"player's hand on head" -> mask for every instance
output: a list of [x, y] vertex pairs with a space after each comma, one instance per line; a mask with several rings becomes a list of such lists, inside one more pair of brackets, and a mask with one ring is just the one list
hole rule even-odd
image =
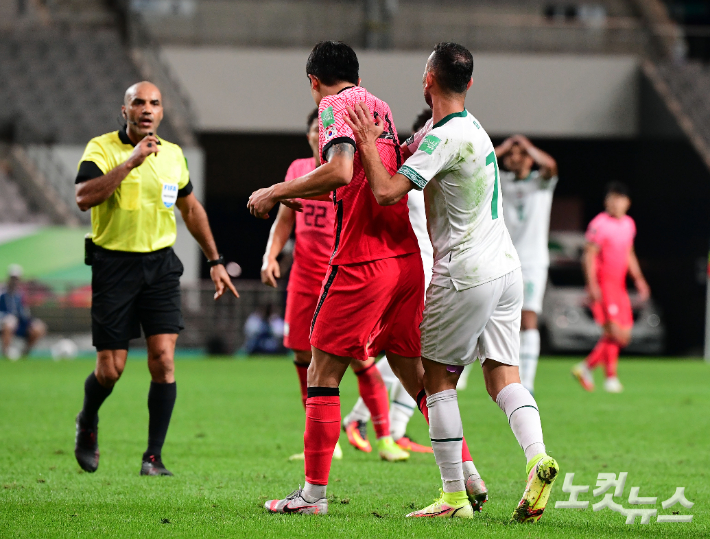
[[349, 106], [346, 106], [347, 114], [343, 114], [343, 119], [349, 126], [353, 132], [356, 144], [360, 145], [374, 143], [384, 131], [384, 126], [381, 118], [378, 116], [373, 119], [371, 112], [364, 102], [359, 102], [354, 109]]
[[261, 279], [262, 283], [273, 288], [277, 288], [277, 284], [276, 279], [281, 278], [280, 270], [280, 266], [278, 262], [275, 258], [265, 258], [261, 270]]
[[272, 187], [260, 189], [252, 193], [249, 199], [247, 206], [253, 216], [263, 219], [268, 219], [268, 212], [273, 208], [276, 203], [273, 199], [272, 195], [273, 191]]
[[131, 168], [135, 168], [141, 165], [150, 154], [158, 154], [161, 149], [156, 136], [152, 135], [148, 135], [141, 140], [135, 147], [128, 161]]
[[231, 291], [234, 296], [238, 298], [239, 294], [231, 281], [231, 279], [225, 268], [222, 264], [214, 266], [210, 269], [210, 276], [215, 285], [215, 290], [214, 299], [217, 300], [222, 296], [227, 289]]

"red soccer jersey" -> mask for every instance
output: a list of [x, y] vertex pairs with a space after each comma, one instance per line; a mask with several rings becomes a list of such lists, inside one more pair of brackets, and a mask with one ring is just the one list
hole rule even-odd
[[596, 244], [600, 249], [596, 259], [597, 271], [597, 277], [601, 286], [608, 285], [617, 285], [625, 288], [625, 280], [628, 269], [629, 255], [632, 248], [636, 230], [635, 222], [630, 216], [626, 215], [619, 219], [613, 217], [606, 212], [602, 212], [591, 221], [585, 236], [588, 242]]
[[[287, 291], [319, 295], [323, 279], [326, 273], [332, 252], [335, 211], [331, 202], [300, 199], [304, 206], [303, 212], [296, 212], [295, 228], [296, 232], [296, 241], [293, 264], [291, 270]], [[316, 168], [314, 158], [296, 159], [290, 166], [285, 177], [286, 182], [304, 176]]]
[[[334, 191], [333, 198], [336, 214], [333, 252], [330, 263], [334, 265], [346, 265], [367, 262], [419, 252], [417, 240], [410, 223], [406, 196], [393, 206], [379, 206], [366, 179], [364, 169], [356, 149], [353, 166], [353, 178], [349, 184]], [[381, 159], [389, 174], [394, 175], [401, 165], [401, 159], [397, 133], [389, 106], [362, 87], [355, 86], [322, 99], [319, 106], [319, 145], [322, 162], [327, 162], [326, 155], [331, 146], [338, 143], [350, 143], [355, 147], [354, 135], [342, 116], [347, 113], [346, 106], [354, 108], [357, 103], [364, 101], [372, 113], [377, 113], [384, 122], [385, 130], [377, 144]]]

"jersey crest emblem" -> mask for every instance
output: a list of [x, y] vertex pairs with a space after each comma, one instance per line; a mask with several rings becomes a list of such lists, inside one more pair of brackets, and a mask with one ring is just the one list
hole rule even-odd
[[326, 142], [330, 141], [331, 140], [337, 136], [337, 129], [335, 125], [333, 124], [326, 128], [325, 137]]
[[433, 153], [440, 143], [441, 139], [433, 135], [427, 135], [424, 139], [420, 144], [419, 149], [424, 152], [430, 155]]

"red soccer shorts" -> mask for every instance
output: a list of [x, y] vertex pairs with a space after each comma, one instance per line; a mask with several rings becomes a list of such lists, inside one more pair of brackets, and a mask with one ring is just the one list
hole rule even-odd
[[319, 299], [319, 294], [315, 293], [289, 292], [287, 297], [285, 315], [284, 346], [292, 350], [311, 350], [310, 337], [311, 322]]
[[421, 353], [421, 340], [419, 327], [423, 317], [424, 289], [424, 277], [421, 256], [416, 253], [353, 265], [331, 266], [327, 273], [313, 319], [310, 342], [315, 347], [330, 354], [363, 360], [385, 351], [407, 357], [419, 357]]
[[633, 317], [630, 300], [628, 293], [623, 285], [611, 285], [602, 283], [600, 286], [602, 293], [602, 300], [593, 304], [591, 308], [596, 322], [601, 326], [608, 322], [613, 322], [623, 328], [631, 328], [633, 325]]

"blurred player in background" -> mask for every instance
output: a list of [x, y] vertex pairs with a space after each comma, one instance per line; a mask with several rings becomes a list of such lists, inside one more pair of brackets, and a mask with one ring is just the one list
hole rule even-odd
[[[416, 402], [407, 392], [392, 370], [385, 356], [376, 364], [389, 391], [390, 399], [390, 407], [389, 416], [391, 433], [396, 443], [405, 450], [413, 452], [432, 453], [432, 448], [415, 443], [406, 434], [407, 425], [416, 408]], [[423, 191], [413, 190], [408, 193], [407, 203], [409, 210], [410, 221], [418, 241], [421, 253], [425, 278], [425, 289], [429, 284], [432, 275], [433, 249], [427, 230]], [[367, 430], [366, 425], [370, 417], [369, 411], [361, 397], [356, 403], [351, 412], [343, 420], [343, 427], [351, 444], [358, 449], [367, 452], [371, 451], [371, 447], [367, 439]], [[412, 133], [419, 131], [431, 117], [432, 113], [430, 109], [425, 109], [417, 118], [412, 128]], [[408, 140], [405, 144], [411, 144], [412, 140]]]
[[[347, 107], [365, 99], [387, 124], [387, 130], [378, 141], [377, 148], [393, 173], [401, 163], [396, 131], [389, 106], [360, 86], [359, 63], [354, 50], [342, 42], [319, 42], [310, 53], [306, 68], [312, 95], [319, 108], [319, 155], [323, 164], [303, 177], [259, 190], [251, 195], [248, 205], [253, 216], [265, 218], [276, 203], [286, 200], [331, 194], [336, 211], [333, 251], [311, 326], [312, 361], [308, 371], [308, 396], [306, 404], [305, 455], [305, 487], [296, 490], [284, 499], [266, 501], [265, 509], [280, 513], [323, 514], [329, 509], [326, 492], [334, 447], [338, 440], [341, 420], [339, 385], [348, 365], [368, 360], [384, 349], [395, 372], [403, 379], [398, 369], [407, 371], [409, 384], [416, 386], [418, 373], [412, 366], [420, 355], [419, 325], [422, 311], [424, 278], [418, 244], [410, 223], [405, 200], [389, 208], [380, 207], [372, 194], [356, 151], [354, 136], [342, 117]], [[410, 455], [395, 444], [389, 432], [389, 421], [375, 425], [379, 454], [388, 460], [406, 460]], [[386, 391], [384, 405], [370, 410], [375, 417], [388, 414]]]
[[427, 62], [423, 79], [425, 101], [432, 107], [433, 117], [415, 136], [408, 150], [414, 152], [394, 175], [386, 169], [377, 151], [376, 143], [384, 126], [381, 118], [373, 119], [366, 103], [358, 103], [354, 110], [348, 109], [350, 126], [354, 133], [367, 178], [380, 205], [396, 204], [413, 188], [425, 191], [427, 224], [434, 251], [433, 277], [427, 290], [424, 317], [421, 326], [425, 394], [419, 396], [420, 406], [428, 411], [431, 441], [443, 485], [442, 496], [428, 507], [407, 515], [413, 517], [473, 518], [473, 512], [462, 455], [463, 429], [457, 401], [456, 383], [465, 365], [480, 359], [487, 391], [503, 411], [527, 459], [527, 484], [522, 498], [512, 517], [516, 522], [536, 521], [542, 515], [559, 468], [555, 460], [546, 454], [537, 404], [529, 391], [521, 385], [518, 373], [520, 313], [523, 300], [523, 287], [519, 261], [503, 218], [496, 155], [490, 139], [479, 123], [465, 108], [465, 96], [472, 83], [473, 57], [466, 48], [454, 43], [438, 43]]
[[635, 222], [627, 213], [631, 203], [627, 186], [619, 182], [614, 182], [608, 185], [605, 200], [605, 211], [596, 216], [589, 224], [586, 235], [587, 242], [583, 259], [583, 267], [592, 309], [596, 322], [603, 327], [603, 333], [597, 345], [585, 361], [575, 366], [572, 372], [585, 390], [591, 391], [595, 388], [591, 371], [597, 366], [604, 364], [606, 377], [604, 387], [607, 392], [618, 393], [624, 390], [617, 376], [617, 366], [620, 349], [629, 345], [633, 323], [632, 309], [626, 286], [627, 273], [631, 275], [642, 302], [650, 297], [650, 289], [642, 273], [633, 246], [636, 230]]
[[520, 363], [519, 367], [521, 382], [532, 394], [540, 350], [540, 334], [538, 328], [538, 317], [542, 310], [543, 300], [547, 279], [549, 263], [548, 236], [553, 193], [558, 180], [556, 161], [548, 154], [536, 147], [524, 136], [516, 135], [507, 139], [499, 146], [495, 148], [496, 156], [508, 171], [500, 171], [500, 183], [505, 202], [503, 207], [505, 222], [521, 262], [524, 296], [522, 310], [520, 342]]
[[[27, 356], [36, 342], [46, 334], [46, 325], [40, 320], [32, 317], [24, 302], [24, 298], [19, 289], [19, 285], [22, 274], [22, 267], [16, 264], [11, 264], [8, 269], [8, 279], [6, 288], [0, 295], [0, 324], [3, 355], [9, 359], [16, 360], [23, 356]], [[11, 347], [13, 336], [19, 337], [25, 340], [25, 346], [21, 352]]]

